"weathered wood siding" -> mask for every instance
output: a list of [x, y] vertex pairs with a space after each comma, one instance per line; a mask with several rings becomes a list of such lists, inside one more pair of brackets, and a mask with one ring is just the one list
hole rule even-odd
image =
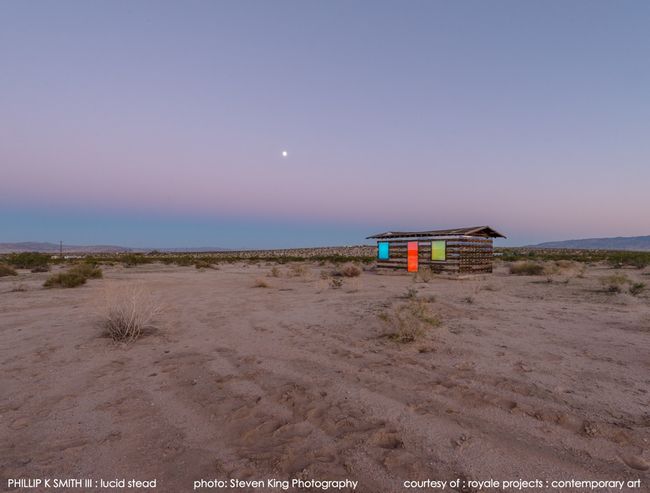
[[[378, 240], [378, 243], [386, 241], [389, 245], [389, 260], [377, 260], [377, 267], [407, 270], [407, 242], [412, 241], [418, 241], [418, 256], [419, 270], [430, 269], [434, 272], [439, 273], [459, 274], [468, 273], [487, 273], [492, 272], [493, 253], [493, 242], [491, 238], [473, 237], [434, 237], [422, 239], [418, 238]], [[431, 261], [431, 241], [444, 240], [446, 244], [446, 261]]]

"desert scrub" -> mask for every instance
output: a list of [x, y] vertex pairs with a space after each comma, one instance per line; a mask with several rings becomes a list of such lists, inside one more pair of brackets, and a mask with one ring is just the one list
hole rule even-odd
[[280, 277], [280, 270], [277, 266], [273, 266], [270, 271], [268, 275], [268, 277], [272, 277], [276, 278]]
[[340, 278], [332, 278], [330, 281], [330, 287], [333, 289], [340, 289], [343, 285], [343, 280]]
[[161, 306], [154, 302], [150, 294], [141, 285], [117, 289], [114, 285], [106, 289], [105, 296], [105, 303], [100, 324], [103, 329], [104, 335], [120, 342], [130, 342], [136, 340], [148, 331], [153, 329], [152, 323], [161, 310]]
[[403, 298], [412, 300], [417, 299], [418, 295], [418, 292], [416, 288], [412, 287], [408, 287], [404, 295], [403, 294]]
[[61, 287], [62, 288], [73, 288], [85, 284], [87, 279], [98, 279], [103, 277], [103, 273], [100, 267], [89, 264], [79, 264], [62, 273], [58, 273], [51, 276], [46, 280], [43, 286], [47, 288]]
[[197, 259], [194, 264], [196, 269], [203, 269], [210, 268], [210, 269], [214, 268], [214, 266], [210, 261], [203, 259]]
[[4, 264], [0, 264], [0, 277], [11, 276], [16, 276], [18, 275], [14, 268], [13, 269], [10, 265]]
[[426, 302], [422, 300], [413, 300], [398, 306], [390, 312], [384, 312], [379, 315], [380, 320], [389, 326], [392, 331], [385, 335], [391, 340], [402, 343], [408, 343], [413, 342], [419, 339], [431, 328], [439, 327], [442, 323], [440, 318], [431, 312]]
[[53, 288], [57, 287], [64, 288], [72, 288], [77, 287], [86, 283], [87, 278], [77, 273], [72, 272], [68, 271], [68, 272], [59, 273], [51, 275], [44, 283], [43, 286], [46, 288]]
[[600, 282], [606, 291], [612, 293], [620, 293], [624, 285], [630, 283], [629, 279], [626, 275], [622, 274], [614, 274], [600, 278]]
[[21, 253], [13, 254], [7, 257], [7, 263], [16, 268], [29, 269], [33, 269], [39, 267], [47, 266], [50, 260], [48, 255], [35, 252], [25, 252]]
[[638, 296], [639, 295], [646, 289], [646, 284], [642, 282], [635, 282], [630, 285], [629, 289], [629, 293], [634, 296]]
[[512, 263], [509, 268], [510, 274], [517, 275], [542, 275], [544, 271], [544, 266], [538, 263], [530, 261], [520, 261]]
[[99, 279], [103, 277], [103, 272], [101, 268], [95, 265], [84, 263], [72, 267], [68, 272], [82, 276], [88, 279]]
[[300, 264], [292, 264], [289, 269], [289, 276], [292, 277], [302, 277], [306, 275], [307, 273], [307, 269], [304, 265]]
[[269, 286], [269, 284], [263, 279], [259, 278], [257, 279], [256, 279], [253, 285], [253, 287], [258, 288], [268, 288]]
[[356, 265], [351, 263], [348, 263], [336, 269], [332, 273], [332, 275], [338, 277], [357, 277], [361, 275], [362, 269]]

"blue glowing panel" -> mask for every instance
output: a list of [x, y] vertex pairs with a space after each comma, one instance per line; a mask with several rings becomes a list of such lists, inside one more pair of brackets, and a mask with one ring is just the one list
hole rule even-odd
[[379, 242], [378, 245], [378, 259], [381, 260], [388, 260], [389, 258], [389, 243], [387, 242]]

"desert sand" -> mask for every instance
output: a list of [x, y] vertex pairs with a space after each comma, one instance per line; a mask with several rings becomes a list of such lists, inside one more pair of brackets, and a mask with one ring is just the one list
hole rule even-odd
[[[6, 489], [6, 478], [156, 479], [158, 492], [191, 492], [195, 479], [348, 478], [359, 481], [356, 492], [404, 492], [403, 481], [420, 479], [641, 480], [639, 491], [650, 491], [650, 296], [604, 292], [598, 278], [618, 271], [650, 283], [647, 272], [594, 265], [579, 277], [570, 270], [551, 276], [513, 276], [500, 264], [494, 274], [461, 280], [438, 278], [416, 283], [411, 275], [384, 275], [368, 270], [335, 289], [319, 274], [332, 268], [306, 262], [306, 272], [292, 277], [289, 265], [279, 265], [279, 277], [268, 277], [273, 264], [234, 263], [204, 270], [156, 264], [134, 268], [104, 267], [104, 278], [73, 289], [42, 289], [47, 273], [0, 278], [0, 476]], [[98, 325], [104, 290], [142, 284], [163, 308], [152, 333], [131, 344], [118, 344], [103, 336]], [[410, 287], [443, 322], [413, 343], [398, 343], [384, 336], [391, 330], [379, 315], [400, 305]], [[269, 287], [253, 287], [262, 278]]]

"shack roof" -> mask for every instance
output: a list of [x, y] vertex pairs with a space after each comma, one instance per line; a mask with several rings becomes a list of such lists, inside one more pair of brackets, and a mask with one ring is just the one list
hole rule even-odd
[[478, 226], [476, 227], [457, 228], [453, 229], [437, 230], [410, 232], [395, 232], [393, 231], [377, 234], [367, 237], [367, 239], [390, 239], [395, 238], [418, 237], [445, 236], [472, 236], [496, 238], [507, 238], [503, 235], [489, 226]]

